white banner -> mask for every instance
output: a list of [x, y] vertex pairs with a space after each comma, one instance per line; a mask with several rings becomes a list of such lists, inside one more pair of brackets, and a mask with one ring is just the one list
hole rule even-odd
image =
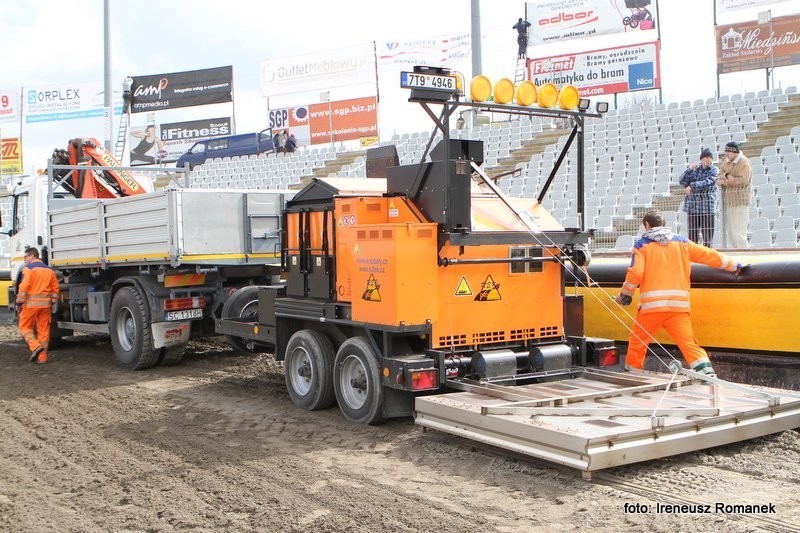
[[19, 120], [19, 88], [14, 89], [0, 89], [0, 122], [11, 121]]
[[418, 65], [422, 65], [438, 67], [447, 67], [471, 57], [471, 37], [469, 33], [460, 33], [413, 40], [378, 42], [377, 47], [378, 60], [380, 68], [388, 68], [396, 66], [404, 67]]
[[642, 39], [656, 39], [657, 19], [657, 0], [546, 0], [527, 4], [528, 20], [531, 24], [528, 30], [528, 46], [565, 40], [636, 31], [653, 31]]
[[[29, 87], [23, 87], [24, 98], [22, 110], [26, 123], [30, 123], [96, 117], [103, 117], [104, 108], [103, 82], [67, 83], [56, 85]], [[115, 103], [115, 114], [120, 112], [119, 105]]]
[[325, 90], [334, 87], [374, 83], [376, 79], [374, 47], [372, 42], [343, 49], [329, 50], [322, 53], [265, 61], [261, 65], [261, 83], [262, 93], [264, 97], [300, 92]]
[[529, 79], [539, 86], [549, 82], [555, 83], [559, 87], [570, 84], [578, 88], [581, 96], [588, 97], [595, 95], [620, 93], [661, 87], [658, 42], [585, 52], [545, 58], [530, 59], [528, 63]]
[[715, 0], [716, 4], [717, 14], [744, 9], [758, 7], [788, 1], [786, 0]]

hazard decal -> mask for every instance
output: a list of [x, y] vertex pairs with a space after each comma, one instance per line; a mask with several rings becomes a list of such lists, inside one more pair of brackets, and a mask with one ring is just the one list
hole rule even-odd
[[462, 275], [461, 279], [455, 291], [454, 296], [472, 296], [473, 294], [472, 290], [467, 281], [466, 277]]
[[476, 301], [497, 301], [502, 299], [499, 290], [500, 284], [494, 282], [494, 281], [490, 274], [482, 284], [481, 289], [474, 299]]
[[371, 273], [367, 283], [367, 287], [362, 295], [362, 299], [367, 301], [371, 301], [380, 302], [381, 298], [379, 291], [380, 286], [377, 282], [373, 274]]

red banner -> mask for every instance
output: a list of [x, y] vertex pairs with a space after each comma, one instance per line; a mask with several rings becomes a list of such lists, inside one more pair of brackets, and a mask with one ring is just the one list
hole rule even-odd
[[359, 139], [378, 135], [377, 118], [377, 97], [367, 97], [299, 106], [292, 108], [269, 110], [270, 126], [273, 130], [284, 130], [295, 135], [299, 145], [320, 144]]
[[773, 18], [771, 23], [759, 25], [757, 21], [747, 21], [722, 25], [716, 27], [718, 73], [724, 73], [800, 64], [800, 15]]

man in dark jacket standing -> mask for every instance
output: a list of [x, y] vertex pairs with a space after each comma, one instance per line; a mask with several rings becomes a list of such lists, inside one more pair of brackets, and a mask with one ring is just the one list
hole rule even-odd
[[684, 210], [687, 214], [688, 222], [688, 238], [694, 242], [710, 247], [712, 246], [715, 226], [715, 218], [717, 199], [717, 182], [718, 168], [712, 165], [713, 153], [706, 147], [700, 154], [700, 161], [693, 163], [685, 170], [680, 179], [680, 184], [685, 187]]

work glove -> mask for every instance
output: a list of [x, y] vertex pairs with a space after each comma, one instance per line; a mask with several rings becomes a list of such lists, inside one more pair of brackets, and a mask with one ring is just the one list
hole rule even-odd
[[750, 264], [737, 263], [737, 269], [735, 272], [735, 276], [739, 276], [746, 270], [750, 268]]
[[632, 297], [627, 295], [621, 294], [620, 294], [615, 298], [615, 302], [623, 306], [627, 306], [631, 304], [632, 302]]

